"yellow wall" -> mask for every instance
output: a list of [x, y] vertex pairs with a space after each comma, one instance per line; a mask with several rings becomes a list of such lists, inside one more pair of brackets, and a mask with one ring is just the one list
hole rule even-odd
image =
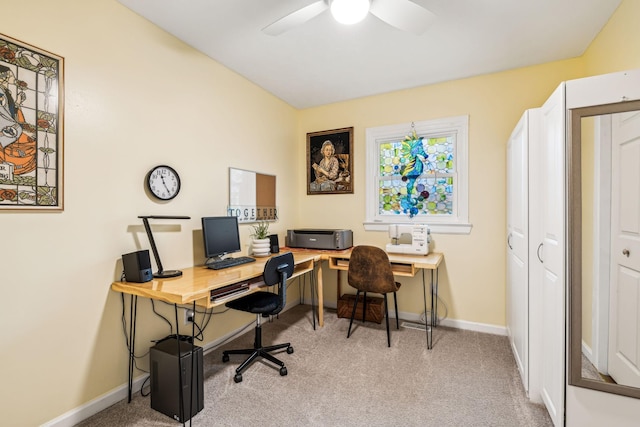
[[[2, 33], [65, 57], [66, 74], [65, 89], [65, 210], [61, 213], [1, 213], [2, 240], [1, 282], [3, 306], [1, 312], [0, 393], [3, 426], [39, 425], [127, 382], [127, 355], [122, 331], [120, 295], [109, 290], [109, 284], [121, 274], [120, 254], [149, 247], [139, 215], [190, 215], [192, 220], [163, 222], [181, 230], [154, 233], [165, 269], [180, 268], [203, 262], [200, 216], [224, 215], [228, 200], [228, 170], [230, 166], [277, 175], [277, 194], [294, 194], [297, 189], [290, 166], [296, 162], [297, 110], [147, 22], [114, 0], [2, 0]], [[182, 192], [170, 203], [156, 203], [144, 194], [143, 177], [156, 164], [170, 164], [182, 177]], [[151, 314], [149, 300], [141, 299], [137, 354], [146, 354], [149, 341], [170, 334], [165, 322]], [[254, 319], [252, 315], [215, 317], [207, 331], [208, 341]], [[281, 231], [295, 220], [295, 199], [279, 196], [280, 219], [272, 231]], [[249, 243], [250, 226], [241, 226], [242, 242]], [[156, 302], [158, 310], [171, 317], [171, 308]], [[142, 358], [138, 365], [148, 368], [147, 358]]]
[[[297, 190], [301, 201], [300, 222], [302, 226], [337, 227], [351, 228], [354, 232], [354, 244], [366, 243], [383, 245], [389, 242], [386, 232], [365, 232], [362, 224], [365, 218], [366, 155], [365, 144], [365, 128], [469, 114], [469, 217], [473, 227], [470, 235], [433, 235], [434, 249], [445, 254], [444, 268], [441, 268], [439, 292], [449, 318], [462, 321], [505, 326], [506, 236], [505, 185], [506, 165], [506, 141], [524, 110], [541, 105], [561, 81], [581, 76], [581, 63], [578, 59], [558, 62], [401, 91], [305, 110], [300, 113], [299, 158], [304, 159], [305, 133], [347, 126], [354, 126], [354, 195], [321, 195], [307, 196], [304, 185]], [[420, 312], [421, 291], [418, 278], [410, 280], [402, 278], [408, 284], [399, 295], [399, 311]], [[328, 293], [327, 300], [335, 299], [335, 291], [330, 282], [325, 288]], [[304, 163], [300, 162], [298, 173], [304, 177]], [[328, 274], [327, 281], [332, 281], [334, 275]]]
[[633, 69], [640, 67], [640, 29], [638, 25], [638, 20], [640, 16], [640, 1], [634, 0], [623, 0], [619, 7], [609, 21], [589, 47], [583, 56], [585, 67], [585, 75], [589, 76]]
[[[149, 247], [138, 214], [191, 215], [191, 220], [179, 222], [180, 232], [155, 233], [165, 268], [180, 268], [202, 262], [199, 217], [223, 214], [227, 201], [227, 173], [230, 166], [276, 175], [280, 219], [271, 230], [283, 236], [288, 227], [352, 228], [356, 243], [386, 243], [385, 233], [363, 232], [365, 165], [364, 133], [367, 127], [470, 114], [470, 219], [474, 226], [470, 236], [434, 235], [435, 249], [446, 254], [440, 289], [451, 319], [501, 326], [505, 323], [505, 143], [523, 110], [541, 105], [559, 82], [585, 75], [583, 59], [568, 60], [298, 111], [147, 22], [113, 0], [76, 1], [72, 0], [2, 0], [3, 33], [65, 57], [65, 210], [61, 213], [30, 213], [0, 212], [3, 248], [1, 286], [3, 297], [0, 369], [3, 425], [40, 425], [125, 384], [127, 355], [122, 332], [120, 295], [109, 291], [109, 284], [120, 275], [120, 254]], [[305, 186], [305, 133], [348, 126], [355, 126], [355, 194], [307, 196]], [[144, 194], [143, 177], [153, 165], [168, 163], [180, 172], [184, 189], [174, 201], [160, 205]], [[151, 314], [149, 301], [141, 299], [138, 344], [170, 333], [164, 322]], [[215, 316], [204, 341], [210, 342], [251, 320], [238, 315]], [[400, 311], [420, 313], [414, 302], [420, 294], [417, 281], [407, 281], [407, 289], [399, 294]], [[335, 274], [325, 274], [329, 282], [326, 299], [335, 302]], [[157, 303], [156, 309], [172, 317], [171, 308]], [[249, 228], [242, 226], [242, 242], [248, 242]], [[639, 18], [637, 5], [622, 4]], [[622, 59], [608, 71], [627, 64]], [[139, 344], [139, 355], [147, 350]]]

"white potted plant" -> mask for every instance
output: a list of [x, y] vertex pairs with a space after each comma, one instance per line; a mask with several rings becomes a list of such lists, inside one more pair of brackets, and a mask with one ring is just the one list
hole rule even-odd
[[254, 231], [251, 235], [252, 239], [252, 254], [255, 256], [268, 256], [270, 252], [269, 225], [268, 221], [262, 221], [252, 226]]

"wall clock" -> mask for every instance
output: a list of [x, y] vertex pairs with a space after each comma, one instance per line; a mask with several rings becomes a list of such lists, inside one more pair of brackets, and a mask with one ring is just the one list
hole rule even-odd
[[146, 179], [146, 185], [152, 195], [157, 199], [165, 201], [175, 198], [178, 194], [181, 187], [180, 178], [177, 172], [171, 167], [164, 165], [160, 165], [152, 168], [148, 173]]

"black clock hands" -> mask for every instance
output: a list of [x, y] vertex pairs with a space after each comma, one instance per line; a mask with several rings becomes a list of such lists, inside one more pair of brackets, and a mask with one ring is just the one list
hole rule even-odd
[[161, 179], [162, 182], [164, 186], [168, 193], [170, 193], [170, 191], [166, 183], [163, 175], [160, 175]]

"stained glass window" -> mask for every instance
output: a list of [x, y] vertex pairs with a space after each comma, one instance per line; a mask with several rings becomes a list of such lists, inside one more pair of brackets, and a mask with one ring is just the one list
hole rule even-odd
[[393, 215], [404, 214], [413, 217], [417, 215], [449, 215], [453, 214], [455, 171], [454, 167], [455, 145], [455, 135], [425, 138], [418, 135], [414, 132], [402, 140], [393, 140], [379, 143], [379, 215]]
[[441, 224], [441, 232], [468, 233], [472, 227], [468, 222], [468, 115], [449, 118], [367, 129], [367, 218], [364, 228], [372, 230], [384, 230], [388, 223], [421, 222], [426, 223], [433, 229], [434, 225]]

